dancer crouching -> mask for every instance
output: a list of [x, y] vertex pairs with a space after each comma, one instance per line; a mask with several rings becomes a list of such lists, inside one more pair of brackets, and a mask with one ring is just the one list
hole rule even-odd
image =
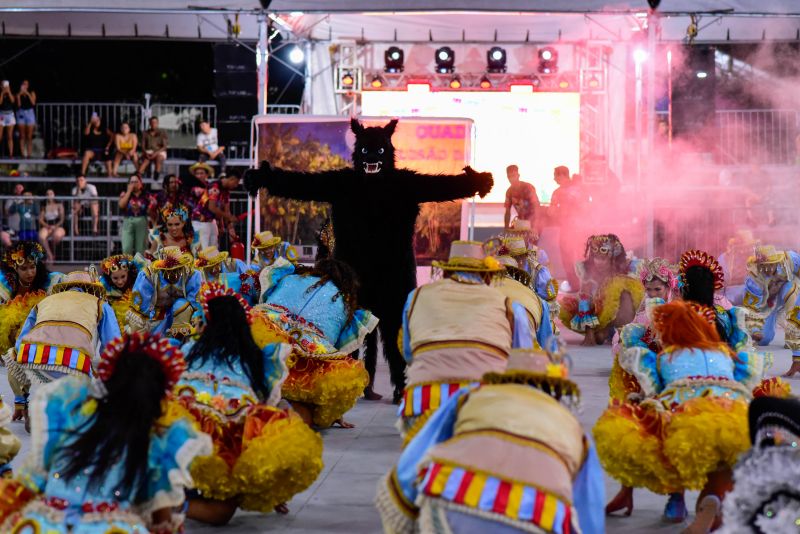
[[261, 327], [258, 344], [249, 327], [249, 307], [238, 294], [212, 283], [200, 296], [205, 326], [198, 340], [184, 345], [188, 366], [176, 389], [180, 402], [192, 415], [202, 430], [211, 436], [214, 443], [213, 454], [198, 459], [192, 466], [192, 475], [199, 493], [190, 498], [187, 517], [216, 525], [226, 525], [238, 508], [263, 512], [288, 512], [285, 502], [312, 484], [322, 469], [322, 440], [294, 411], [276, 408], [281, 396], [281, 385], [287, 373], [284, 361], [291, 349], [289, 345], [274, 343], [278, 338], [269, 339], [269, 330]]
[[192, 484], [188, 466], [197, 455], [208, 454], [212, 448], [208, 436], [197, 432], [187, 420], [176, 417], [168, 402], [169, 394], [185, 366], [182, 354], [167, 341], [156, 336], [134, 334], [121, 337], [107, 345], [97, 370], [99, 380], [92, 383], [83, 377], [69, 376], [45, 385], [34, 393], [31, 403], [31, 452], [16, 479], [0, 482], [0, 529], [4, 532], [60, 532], [169, 533], [182, 531], [182, 516], [173, 512], [184, 503], [184, 487]]

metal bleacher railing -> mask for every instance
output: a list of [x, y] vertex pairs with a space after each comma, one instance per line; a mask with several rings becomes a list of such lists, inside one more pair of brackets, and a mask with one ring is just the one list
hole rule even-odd
[[[63, 204], [65, 217], [63, 227], [66, 233], [65, 237], [54, 251], [57, 264], [81, 264], [98, 263], [107, 256], [121, 252], [121, 236], [123, 217], [120, 213], [118, 202], [119, 197], [104, 196], [77, 199], [71, 196], [56, 196], [55, 200]], [[245, 221], [247, 206], [247, 196], [242, 192], [234, 192], [230, 204], [231, 212], [241, 219], [236, 232], [243, 238], [245, 234]], [[0, 206], [4, 207], [3, 227], [7, 229], [9, 220], [5, 208], [9, 201], [21, 202], [23, 198], [18, 196], [0, 195]], [[93, 232], [93, 217], [91, 211], [91, 203], [98, 203], [98, 221], [97, 234]], [[24, 197], [24, 199], [34, 201], [41, 209], [46, 198], [42, 196]], [[83, 203], [83, 208], [77, 215], [73, 215], [73, 206]], [[77, 221], [73, 221], [73, 217], [77, 217]], [[78, 232], [73, 231], [77, 227]], [[125, 187], [121, 184], [120, 189]]]

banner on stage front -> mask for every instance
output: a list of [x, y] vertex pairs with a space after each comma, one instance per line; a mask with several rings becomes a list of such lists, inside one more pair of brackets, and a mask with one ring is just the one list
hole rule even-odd
[[[294, 171], [317, 172], [351, 166], [354, 139], [347, 116], [267, 115], [256, 117], [257, 146], [256, 163], [266, 160], [274, 166]], [[473, 123], [468, 119], [440, 118], [401, 118], [393, 138], [397, 156], [397, 166], [428, 174], [457, 174], [472, 161]], [[467, 202], [423, 203], [417, 222], [415, 240], [415, 250], [418, 263], [423, 265], [437, 259], [446, 259], [451, 241], [467, 238]], [[293, 201], [264, 195], [261, 200], [262, 229], [268, 229], [293, 243], [314, 244], [316, 232], [329, 216], [329, 207], [326, 203]], [[384, 125], [390, 118], [361, 118], [365, 126]]]

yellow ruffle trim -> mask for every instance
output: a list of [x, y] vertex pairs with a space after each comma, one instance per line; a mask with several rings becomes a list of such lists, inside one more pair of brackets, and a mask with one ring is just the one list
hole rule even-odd
[[121, 298], [109, 301], [111, 306], [114, 311], [116, 317], [121, 331], [124, 331], [126, 323], [126, 316], [131, 304], [131, 292], [127, 291]]
[[626, 276], [614, 276], [601, 287], [595, 299], [595, 308], [599, 323], [602, 329], [613, 323], [618, 313], [621, 299], [622, 293], [626, 291], [630, 293], [633, 303], [633, 311], [638, 310], [645, 293], [644, 286], [639, 280]]
[[792, 394], [791, 386], [779, 377], [773, 377], [768, 379], [763, 379], [753, 390], [753, 397], [760, 397], [764, 396], [782, 398], [789, 398]]
[[616, 400], [625, 403], [628, 399], [629, 394], [642, 392], [635, 377], [623, 369], [619, 364], [618, 354], [615, 354], [609, 379], [609, 396], [610, 400]]
[[362, 362], [349, 357], [338, 359], [318, 360], [314, 358], [299, 357], [282, 387], [283, 396], [290, 401], [302, 402], [312, 405], [312, 415], [314, 424], [324, 428], [330, 426], [354, 406], [369, 382], [369, 376]]
[[708, 474], [725, 467], [733, 467], [741, 454], [750, 448], [748, 429], [747, 405], [744, 401], [715, 397], [700, 397], [684, 403], [681, 410], [674, 414], [666, 430], [663, 449], [665, 455], [676, 469], [684, 488], [688, 489], [699, 490], [705, 486]]
[[594, 426], [593, 433], [599, 458], [605, 470], [625, 487], [644, 487], [656, 493], [665, 494], [681, 489], [680, 483], [668, 462], [663, 458], [660, 438], [642, 430], [640, 424], [623, 413], [619, 407], [611, 407], [603, 413]]
[[17, 336], [32, 308], [44, 299], [46, 295], [44, 291], [36, 291], [17, 296], [9, 301], [4, 305], [0, 306], [2, 313], [0, 313], [0, 354], [4, 354], [7, 350], [15, 345]]
[[245, 442], [244, 449], [231, 470], [219, 455], [196, 458], [191, 467], [191, 473], [197, 489], [207, 498], [225, 500], [237, 495], [241, 500], [240, 508], [266, 513], [273, 511], [274, 507], [289, 500], [296, 494], [305, 490], [316, 480], [323, 468], [321, 437], [307, 426], [298, 415], [292, 412], [288, 417], [269, 422], [258, 436]]

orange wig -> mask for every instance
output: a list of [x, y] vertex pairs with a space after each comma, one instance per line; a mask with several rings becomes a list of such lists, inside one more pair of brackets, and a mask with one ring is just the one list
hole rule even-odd
[[726, 345], [722, 342], [714, 324], [701, 314], [687, 302], [678, 300], [658, 307], [653, 311], [653, 324], [660, 337], [663, 347], [670, 347], [708, 349], [729, 351]]

